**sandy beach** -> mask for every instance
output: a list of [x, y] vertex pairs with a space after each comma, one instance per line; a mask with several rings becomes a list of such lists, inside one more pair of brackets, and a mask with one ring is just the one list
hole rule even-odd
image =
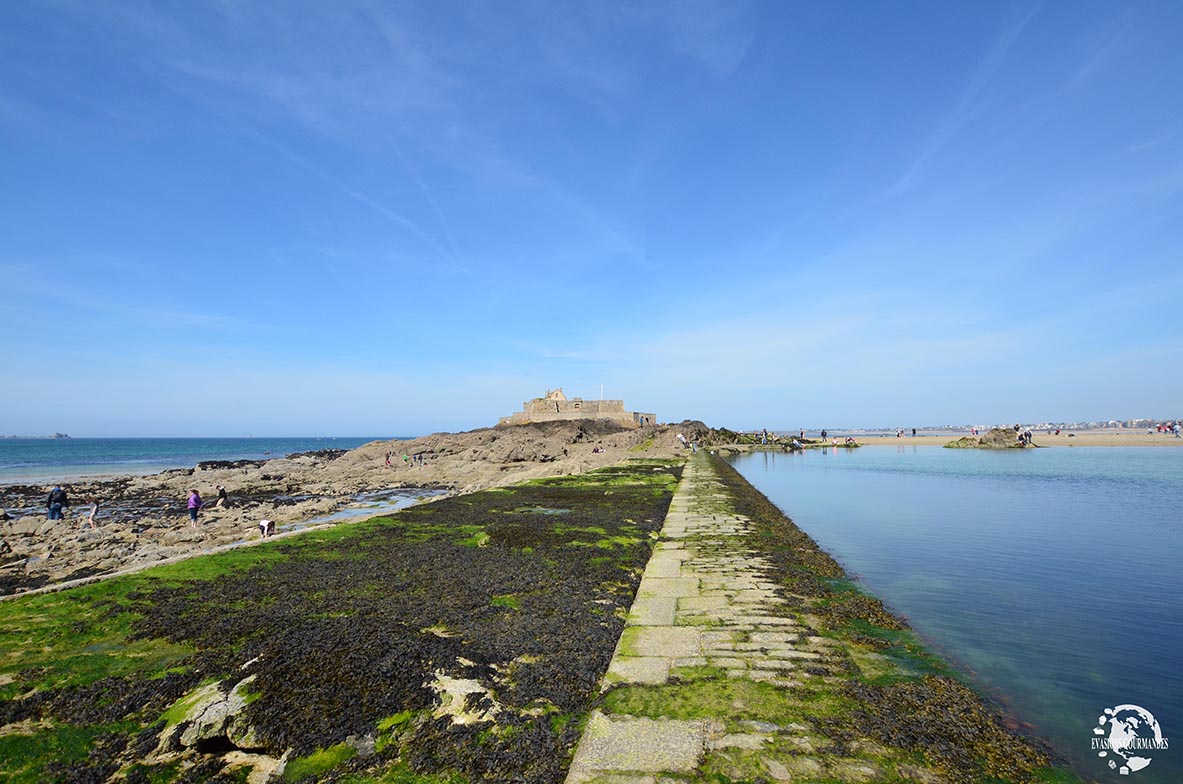
[[[1138, 446], [1183, 447], [1183, 438], [1176, 439], [1174, 436], [1135, 430], [1080, 430], [1076, 431], [1063, 431], [1058, 435], [1049, 435], [1045, 432], [1034, 432], [1033, 441], [1037, 447], [1107, 446]], [[883, 437], [859, 437], [858, 444], [865, 446], [900, 446], [915, 445], [942, 446], [962, 436], [958, 435], [925, 435], [897, 437], [890, 435]]]

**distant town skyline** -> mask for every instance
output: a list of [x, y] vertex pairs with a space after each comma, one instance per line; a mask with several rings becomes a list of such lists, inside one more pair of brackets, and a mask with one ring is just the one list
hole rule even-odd
[[1169, 2], [835, 5], [759, 2], [324, 4], [298, 1], [280, 4], [12, 3], [0, 8], [0, 143], [7, 154], [0, 184], [1, 433], [148, 436], [422, 433], [489, 426], [547, 387], [624, 400], [629, 409], [728, 427], [886, 427], [938, 422], [1095, 421], [1118, 415], [1175, 417], [1183, 404], [1183, 107], [1183, 4]]

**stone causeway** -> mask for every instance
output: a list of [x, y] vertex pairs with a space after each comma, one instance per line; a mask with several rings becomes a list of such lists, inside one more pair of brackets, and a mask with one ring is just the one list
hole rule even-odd
[[[694, 679], [696, 672], [705, 672], [792, 690], [804, 667], [823, 666], [844, 655], [840, 642], [817, 636], [789, 606], [768, 574], [772, 566], [744, 543], [752, 522], [735, 513], [708, 455], [701, 454], [688, 461], [603, 683], [605, 691], [623, 683], [655, 686]], [[652, 784], [691, 781], [708, 755], [741, 750], [746, 764], [757, 766], [761, 775], [769, 781], [801, 781], [821, 776], [842, 781], [870, 781], [882, 773], [864, 759], [826, 760], [809, 756], [817, 734], [801, 724], [784, 726], [762, 721], [728, 722], [701, 717], [690, 721], [595, 711], [587, 724], [566, 779], [568, 784]], [[787, 747], [793, 754], [777, 753]]]

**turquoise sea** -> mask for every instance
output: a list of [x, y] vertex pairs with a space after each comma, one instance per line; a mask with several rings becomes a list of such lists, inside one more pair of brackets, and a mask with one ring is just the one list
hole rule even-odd
[[[1183, 449], [1144, 447], [1054, 448], [1000, 452], [889, 445], [788, 453], [755, 453], [734, 458], [732, 464], [874, 593], [907, 618], [914, 628], [1036, 734], [1045, 738], [1087, 780], [1169, 784], [1183, 781]], [[1102, 710], [1124, 704], [1138, 705], [1153, 714], [1168, 741], [1179, 737], [1178, 745], [1152, 753], [1149, 767], [1122, 776], [1090, 746]]]
[[0, 439], [0, 484], [69, 481], [84, 476], [120, 474], [148, 474], [171, 468], [190, 467], [207, 460], [266, 459], [301, 452], [328, 449], [350, 449], [380, 437], [286, 437], [282, 438], [126, 438]]

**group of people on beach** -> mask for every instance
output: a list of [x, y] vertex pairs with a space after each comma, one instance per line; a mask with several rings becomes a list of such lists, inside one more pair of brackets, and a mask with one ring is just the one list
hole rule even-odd
[[[414, 455], [403, 454], [402, 459], [403, 464], [422, 468], [425, 464], [425, 458], [423, 453], [419, 453]], [[394, 453], [388, 450], [385, 455], [385, 468], [393, 468], [392, 457]]]
[[1183, 431], [1180, 422], [1176, 421], [1172, 423], [1159, 423], [1154, 429], [1148, 428], [1147, 430], [1148, 434], [1154, 434], [1154, 432], [1161, 434], [1173, 434], [1175, 438], [1180, 438]]
[[[68, 493], [61, 485], [55, 485], [48, 494], [46, 501], [47, 517], [50, 521], [66, 519], [66, 512], [70, 509], [71, 505]], [[198, 529], [198, 517], [200, 512], [206, 505], [197, 489], [191, 489], [186, 502], [186, 506], [191, 528]], [[215, 486], [216, 494], [215, 508], [223, 508], [228, 506], [229, 500], [227, 489], [221, 484]], [[90, 509], [86, 522], [93, 529], [97, 527], [98, 505], [97, 499], [90, 499]], [[263, 537], [274, 535], [276, 526], [272, 520], [261, 520], [259, 526]]]

